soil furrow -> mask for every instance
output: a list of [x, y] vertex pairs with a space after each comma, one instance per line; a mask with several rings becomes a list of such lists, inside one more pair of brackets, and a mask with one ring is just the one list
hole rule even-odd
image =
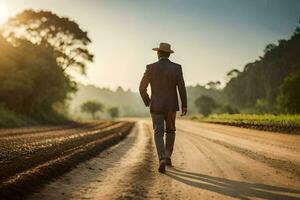
[[[35, 190], [40, 183], [58, 176], [72, 168], [72, 167], [78, 163], [88, 159], [94, 156], [101, 151], [122, 139], [129, 133], [133, 125], [132, 123], [125, 123], [120, 126], [113, 129], [99, 132], [99, 138], [95, 137], [88, 140], [81, 144], [80, 148], [78, 148], [78, 144], [74, 144], [74, 148], [70, 150], [51, 159], [46, 156], [42, 156], [46, 159], [39, 164], [35, 164], [30, 168], [24, 169], [19, 173], [12, 176], [8, 179], [2, 181], [0, 187], [0, 197], [5, 197], [5, 199], [23, 199], [24, 195]], [[37, 158], [33, 157], [32, 161]]]
[[0, 129], [0, 138], [14, 136], [22, 136], [30, 134], [40, 134], [40, 133], [44, 134], [49, 132], [63, 131], [70, 129], [80, 128], [80, 129], [93, 127], [103, 123], [105, 123], [105, 121], [101, 122], [94, 122], [76, 123], [72, 123], [68, 125], [47, 126], [43, 127], [39, 127], [21, 128], [16, 128]]
[[[14, 145], [9, 148], [15, 148], [15, 152], [11, 153], [6, 153], [6, 151], [1, 151], [0, 163], [1, 163], [0, 170], [0, 180], [2, 181], [6, 178], [15, 174], [23, 171], [32, 167], [40, 164], [48, 160], [64, 155], [64, 152], [73, 148], [79, 145], [87, 143], [112, 132], [117, 130], [116, 128], [121, 127], [123, 123], [112, 123], [106, 126], [100, 127], [96, 130], [92, 129], [91, 131], [81, 132], [79, 134], [75, 134], [74, 137], [68, 139], [68, 137], [64, 138], [64, 135], [60, 135], [61, 139], [57, 142], [52, 141], [48, 143], [48, 146], [43, 144], [37, 147], [33, 147], [29, 145], [28, 149], [16, 148]], [[111, 131], [110, 129], [115, 129]]]

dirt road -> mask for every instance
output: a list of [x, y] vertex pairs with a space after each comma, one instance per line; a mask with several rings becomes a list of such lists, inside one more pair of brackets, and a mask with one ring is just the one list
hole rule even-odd
[[206, 124], [182, 120], [177, 123], [177, 135], [173, 160], [174, 167], [168, 168], [166, 174], [158, 174], [157, 169], [157, 159], [153, 141], [153, 137], [150, 121], [139, 121], [125, 140], [86, 162], [80, 164], [73, 170], [47, 185], [38, 192], [29, 197], [29, 199], [173, 199], [278, 199], [282, 200], [291, 199], [300, 199], [300, 136], [265, 132], [220, 125]]

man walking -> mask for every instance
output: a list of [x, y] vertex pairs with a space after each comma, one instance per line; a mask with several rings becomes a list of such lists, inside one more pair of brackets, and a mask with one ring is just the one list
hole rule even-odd
[[[170, 54], [175, 52], [171, 49], [171, 45], [167, 43], [160, 43], [159, 48], [153, 48], [157, 53], [159, 61], [146, 66], [146, 70], [140, 83], [139, 90], [142, 98], [146, 106], [150, 106], [150, 111], [153, 124], [155, 143], [159, 159], [159, 166], [158, 170], [161, 174], [165, 172], [165, 165], [172, 166], [171, 157], [175, 140], [175, 132], [176, 130], [175, 125], [176, 113], [179, 109], [177, 90], [178, 89], [181, 101], [181, 106], [182, 110], [181, 117], [187, 114], [187, 98], [185, 84], [183, 77], [181, 65], [171, 62], [169, 59]], [[147, 88], [150, 83], [151, 89], [151, 99], [147, 92]], [[164, 143], [164, 132], [166, 132], [166, 140]]]

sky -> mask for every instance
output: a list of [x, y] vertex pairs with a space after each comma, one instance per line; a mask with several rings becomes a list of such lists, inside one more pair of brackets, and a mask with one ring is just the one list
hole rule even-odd
[[87, 31], [93, 43], [88, 47], [95, 56], [95, 61], [87, 65], [87, 76], [81, 76], [71, 71], [72, 75], [81, 82], [114, 89], [118, 86], [138, 92], [139, 83], [147, 64], [157, 62], [157, 54], [151, 49], [158, 46], [160, 42], [167, 42], [171, 44], [175, 53], [170, 56], [171, 60], [182, 65], [186, 85], [204, 84], [210, 81], [221, 81], [224, 85], [226, 73], [235, 68], [242, 70], [246, 63], [252, 62], [262, 54], [265, 46], [270, 43], [275, 43], [279, 40], [289, 38], [299, 23], [300, 15], [300, 0], [150, 0], [43, 0], [0, 0], [0, 23], [4, 22], [8, 17], [29, 8], [49, 10], [61, 16], [68, 17], [78, 23], [83, 30]]

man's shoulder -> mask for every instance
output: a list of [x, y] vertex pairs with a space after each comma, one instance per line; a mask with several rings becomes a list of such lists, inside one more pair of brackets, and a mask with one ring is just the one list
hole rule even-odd
[[177, 71], [179, 71], [177, 72], [181, 71], [181, 65], [177, 63], [171, 61], [169, 62], [170, 64], [168, 65], [172, 67], [170, 68], [172, 68]]
[[154, 66], [158, 64], [159, 64], [158, 60], [157, 62], [155, 62], [145, 65], [148, 67]]
[[[162, 62], [157, 61], [149, 64], [147, 64], [147, 68], [148, 67], [152, 68], [150, 67], [155, 66], [162, 64]], [[169, 65], [175, 66], [173, 67], [181, 68], [181, 65], [177, 63], [173, 62], [169, 60], [168, 59], [169, 63], [168, 61]]]
[[177, 67], [181, 67], [181, 65], [177, 63], [170, 61], [170, 63], [171, 63], [175, 66]]

